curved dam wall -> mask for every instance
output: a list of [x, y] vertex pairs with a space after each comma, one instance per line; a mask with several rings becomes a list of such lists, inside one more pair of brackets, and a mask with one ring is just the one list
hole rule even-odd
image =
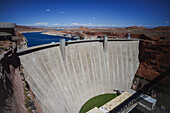
[[23, 66], [24, 75], [26, 80], [30, 86], [37, 100], [45, 113], [78, 113], [81, 108], [86, 101], [95, 96], [106, 93], [113, 93], [114, 89], [124, 90], [128, 91], [131, 90], [132, 81], [137, 70], [139, 65], [138, 56], [139, 51], [138, 47], [139, 43], [139, 40], [117, 41], [112, 40], [107, 42], [107, 47], [105, 52], [103, 49], [103, 42], [99, 41], [96, 41], [67, 44], [65, 47], [65, 59], [63, 59], [60, 48], [59, 46], [55, 46], [36, 51], [21, 55], [20, 59]]

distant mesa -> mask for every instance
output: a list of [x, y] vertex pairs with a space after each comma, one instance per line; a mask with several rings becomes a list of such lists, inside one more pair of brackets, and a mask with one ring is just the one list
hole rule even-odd
[[125, 28], [128, 29], [148, 29], [142, 26], [140, 27], [136, 26], [132, 26], [130, 27]]
[[170, 30], [170, 26], [160, 26], [153, 29], [157, 30]]
[[45, 29], [42, 27], [35, 27], [27, 26], [17, 25], [15, 29], [17, 32], [25, 33], [30, 32], [40, 32], [48, 30], [49, 29]]
[[88, 30], [89, 30], [89, 28], [81, 26], [80, 25], [79, 29]]

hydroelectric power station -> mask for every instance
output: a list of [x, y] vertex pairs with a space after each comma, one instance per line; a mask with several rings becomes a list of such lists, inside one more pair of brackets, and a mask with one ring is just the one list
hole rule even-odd
[[21, 62], [24, 68], [24, 75], [26, 80], [30, 86], [37, 100], [45, 113], [55, 113], [56, 111], [59, 113], [78, 113], [84, 103], [91, 98], [98, 95], [108, 93], [112, 93], [116, 89], [124, 91], [130, 91], [131, 89], [132, 81], [137, 70], [139, 65], [138, 57], [139, 51], [138, 47], [139, 45], [139, 40], [131, 39], [121, 39], [111, 40], [106, 38], [103, 40], [91, 40], [69, 41], [68, 42], [62, 41], [59, 43], [49, 44], [38, 46], [32, 47], [22, 51], [17, 51], [20, 56]]

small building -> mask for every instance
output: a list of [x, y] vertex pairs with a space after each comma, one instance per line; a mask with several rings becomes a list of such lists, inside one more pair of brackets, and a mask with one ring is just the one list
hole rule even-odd
[[12, 40], [12, 36], [15, 36], [15, 32], [16, 24], [14, 23], [0, 23], [0, 38], [1, 42], [3, 40]]

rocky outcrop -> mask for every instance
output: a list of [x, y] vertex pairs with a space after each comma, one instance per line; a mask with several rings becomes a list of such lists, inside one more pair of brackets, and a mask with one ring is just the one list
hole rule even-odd
[[27, 113], [27, 111], [24, 105], [25, 104], [24, 97], [24, 92], [22, 78], [20, 75], [20, 61], [16, 52], [16, 46], [15, 48], [8, 50], [10, 51], [3, 51], [5, 52], [1, 53], [0, 66], [0, 102], [0, 112], [3, 113]]
[[13, 38], [13, 40], [15, 40], [17, 45], [17, 49], [26, 49], [27, 47], [27, 42], [28, 42], [24, 35], [21, 33], [16, 33], [16, 37]]
[[170, 66], [170, 45], [168, 39], [170, 39], [170, 37], [158, 37], [154, 36], [156, 37], [145, 37], [144, 36], [145, 40], [141, 42], [140, 47], [140, 54], [139, 56], [140, 60], [140, 64], [139, 68], [137, 72], [137, 75], [151, 80], [158, 76], [163, 72], [167, 70]]

